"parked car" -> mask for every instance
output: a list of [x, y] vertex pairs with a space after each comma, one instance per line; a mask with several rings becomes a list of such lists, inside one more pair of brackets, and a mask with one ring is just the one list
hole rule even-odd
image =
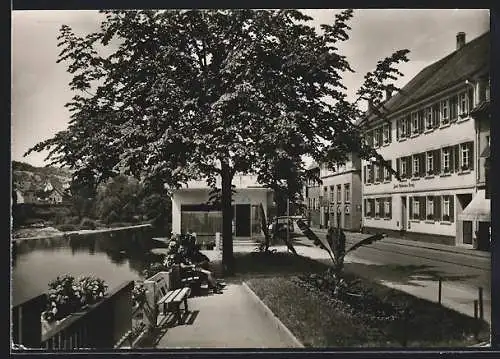
[[269, 230], [272, 231], [276, 231], [280, 233], [285, 233], [287, 230], [287, 226], [290, 233], [294, 233], [294, 226], [293, 219], [286, 217], [275, 217], [269, 226]]

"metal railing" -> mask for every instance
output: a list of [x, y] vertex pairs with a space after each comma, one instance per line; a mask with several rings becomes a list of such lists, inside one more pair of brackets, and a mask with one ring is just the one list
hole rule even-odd
[[45, 307], [46, 295], [42, 295], [32, 299], [13, 308], [14, 343], [30, 348], [43, 348], [53, 350], [66, 350], [84, 348], [108, 349], [113, 347], [132, 328], [132, 301], [131, 296], [134, 285], [134, 281], [128, 281], [115, 288], [100, 301], [77, 313], [72, 314], [45, 333], [41, 333], [41, 314]]

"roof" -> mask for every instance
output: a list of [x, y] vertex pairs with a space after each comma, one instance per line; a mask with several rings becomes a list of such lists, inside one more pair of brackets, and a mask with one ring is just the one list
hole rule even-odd
[[[383, 104], [383, 108], [380, 112], [387, 114], [400, 110], [414, 103], [463, 81], [469, 78], [473, 75], [490, 67], [490, 32], [486, 33], [468, 42], [460, 49], [453, 52], [440, 60], [428, 66], [422, 70], [414, 77], [396, 94]], [[358, 125], [362, 123], [367, 119], [370, 121], [378, 117], [376, 114], [367, 112], [367, 116], [360, 118], [357, 122]]]

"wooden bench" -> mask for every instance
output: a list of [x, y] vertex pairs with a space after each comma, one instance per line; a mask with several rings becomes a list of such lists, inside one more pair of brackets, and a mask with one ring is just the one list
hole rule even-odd
[[181, 276], [180, 283], [181, 281], [181, 286], [191, 288], [191, 293], [194, 295], [199, 295], [200, 291], [201, 283], [201, 279], [199, 275], [196, 271], [192, 270], [183, 270]]
[[167, 283], [163, 280], [159, 280], [161, 281], [157, 281], [158, 288], [161, 296], [157, 303], [158, 307], [163, 307], [163, 314], [165, 315], [171, 311], [175, 312], [176, 320], [179, 324], [181, 321], [181, 310], [180, 305], [182, 301], [184, 304], [184, 310], [186, 314], [188, 311], [188, 305], [187, 300], [190, 294], [191, 290], [190, 288], [186, 287], [173, 290], [168, 290]]

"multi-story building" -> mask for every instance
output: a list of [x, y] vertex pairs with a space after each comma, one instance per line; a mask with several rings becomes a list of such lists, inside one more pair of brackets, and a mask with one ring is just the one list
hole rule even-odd
[[[490, 102], [489, 85], [480, 89], [484, 91], [484, 99], [471, 111], [471, 115], [474, 119], [476, 124], [476, 144], [475, 149], [476, 157], [476, 192], [472, 200], [459, 217], [465, 223], [469, 221], [474, 233], [473, 242], [474, 247], [481, 250], [489, 250], [491, 237], [491, 219], [489, 166], [490, 168]], [[481, 94], [479, 97], [483, 98]]]
[[358, 154], [349, 154], [345, 165], [341, 165], [330, 168], [323, 163], [320, 167], [320, 177], [322, 184], [320, 190], [320, 223], [321, 227], [326, 228], [330, 226], [339, 226], [343, 229], [353, 231], [359, 231], [361, 226], [361, 182], [360, 169], [361, 163]]
[[316, 162], [312, 162], [307, 169], [310, 178], [307, 182], [304, 187], [304, 191], [303, 195], [306, 208], [306, 216], [308, 219], [310, 226], [316, 227], [320, 226], [321, 222], [320, 213], [320, 182], [313, 178], [319, 178], [320, 174], [320, 166]]
[[461, 220], [460, 215], [471, 201], [476, 187], [476, 141], [474, 120], [470, 117], [470, 111], [483, 100], [484, 88], [488, 86], [490, 40], [489, 32], [466, 44], [465, 33], [458, 33], [457, 38], [457, 49], [446, 57], [426, 67], [395, 95], [388, 94], [383, 106], [376, 111], [369, 106], [366, 116], [358, 121], [366, 139], [401, 177], [399, 182], [388, 170], [374, 162], [362, 160], [363, 227], [370, 232], [381, 231], [414, 239], [437, 242], [453, 245], [473, 246], [473, 230], [470, 222]]

